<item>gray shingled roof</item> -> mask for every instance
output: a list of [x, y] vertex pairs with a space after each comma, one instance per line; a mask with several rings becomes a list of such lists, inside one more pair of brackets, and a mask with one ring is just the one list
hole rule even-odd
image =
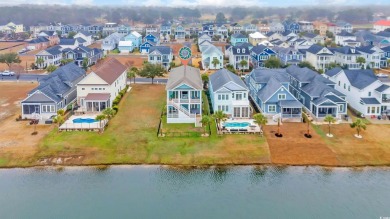
[[52, 55], [57, 55], [62, 53], [60, 49], [62, 47], [58, 46], [53, 46], [55, 47], [46, 48], [48, 49], [44, 50]]
[[249, 38], [244, 35], [240, 33], [236, 33], [231, 36], [233, 39], [233, 37], [236, 38]]
[[172, 50], [169, 46], [152, 46], [151, 48], [150, 46], [149, 53], [149, 54], [156, 50], [160, 52], [162, 54], [168, 55], [171, 54]]
[[169, 76], [166, 87], [166, 90], [170, 90], [173, 89], [182, 84], [186, 84], [196, 89], [201, 90], [203, 89], [203, 85], [200, 74], [200, 69], [189, 66], [179, 66], [181, 67], [173, 68], [169, 74]]
[[286, 67], [286, 72], [292, 76], [299, 81], [304, 83], [308, 83], [314, 81], [319, 81], [326, 84], [335, 84], [335, 83], [323, 77], [318, 73], [308, 68], [301, 68], [295, 65], [292, 65], [287, 68]]
[[282, 83], [286, 83], [290, 81], [287, 74], [285, 74], [285, 70], [283, 69], [263, 69], [257, 68], [259, 69], [254, 69], [250, 74], [250, 76], [254, 79], [256, 83], [267, 83], [270, 79], [271, 77], [275, 77], [278, 81]]
[[317, 54], [318, 53], [324, 48], [325, 48], [325, 47], [315, 44], [313, 45], [307, 49], [307, 52], [309, 52], [313, 54]]
[[336, 67], [334, 68], [329, 70], [324, 73], [330, 77], [332, 77], [339, 73], [341, 70], [342, 72], [342, 68], [338, 67]]
[[281, 84], [279, 80], [278, 81], [275, 77], [271, 77], [270, 79], [264, 87], [258, 91], [257, 97], [263, 102], [265, 102], [270, 98], [282, 87], [288, 90], [288, 89]]
[[343, 46], [343, 47], [334, 48], [330, 49], [332, 52], [336, 52], [347, 55], [360, 55], [361, 53], [359, 51], [352, 47], [347, 46]]
[[361, 98], [361, 99], [364, 104], [371, 105], [380, 105], [380, 102], [375, 98]]
[[348, 79], [352, 86], [353, 86], [359, 89], [363, 89], [373, 83], [378, 80], [378, 79], [374, 73], [371, 69], [367, 69], [363, 70], [343, 70]]
[[240, 46], [234, 46], [230, 48], [234, 56], [235, 55], [250, 55], [250, 52], [248, 47], [239, 45]]
[[382, 92], [389, 88], [390, 86], [389, 86], [385, 84], [382, 85], [374, 90], [377, 90], [375, 91]]
[[[240, 77], [226, 69], [222, 69], [209, 76], [209, 79], [212, 86], [213, 91], [216, 91], [223, 87], [224, 87], [230, 90], [237, 91], [248, 90], [247, 86], [245, 84], [240, 78]], [[232, 86], [232, 84], [235, 84], [239, 86]]]
[[74, 45], [76, 40], [77, 39], [71, 39], [61, 38], [60, 41], [59, 45]]
[[341, 32], [335, 35], [340, 36], [347, 36], [345, 37], [349, 36], [347, 37], [353, 37], [355, 36], [351, 33], [344, 31]]
[[29, 94], [31, 94], [38, 90], [53, 100], [57, 102], [61, 101], [62, 97], [60, 96], [66, 93], [75, 86], [80, 79], [85, 75], [85, 71], [72, 62], [59, 68], [50, 74], [46, 76], [40, 80], [40, 85], [36, 88], [30, 91]]
[[327, 95], [327, 94], [331, 92], [339, 96], [345, 96], [345, 95], [333, 88], [319, 81], [316, 80], [312, 81], [300, 89], [312, 97], [323, 97]]

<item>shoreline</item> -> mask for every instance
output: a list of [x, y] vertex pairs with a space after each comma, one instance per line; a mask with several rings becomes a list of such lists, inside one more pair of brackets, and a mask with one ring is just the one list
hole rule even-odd
[[57, 169], [73, 167], [92, 168], [104, 169], [112, 167], [131, 166], [151, 166], [156, 167], [154, 166], [168, 167], [180, 169], [188, 169], [186, 170], [195, 169], [204, 169], [216, 167], [238, 167], [261, 166], [265, 166], [288, 167], [310, 167], [333, 168], [351, 168], [349, 169], [358, 168], [390, 168], [390, 164], [384, 164], [372, 165], [374, 164], [366, 165], [348, 165], [350, 166], [342, 165], [335, 165], [313, 164], [287, 164], [267, 163], [229, 164], [210, 164], [196, 165], [174, 164], [167, 164], [159, 163], [161, 164], [154, 163], [156, 164], [146, 163], [113, 163], [111, 164], [91, 164], [69, 165], [42, 165], [20, 166], [10, 166], [8, 167], [0, 166], [0, 170], [9, 169], [22, 169], [45, 168], [55, 168]]

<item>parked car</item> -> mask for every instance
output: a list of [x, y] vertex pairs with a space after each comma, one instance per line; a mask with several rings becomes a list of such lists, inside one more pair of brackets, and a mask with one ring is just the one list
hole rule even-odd
[[13, 76], [16, 74], [14, 72], [7, 70], [6, 70], [0, 74], [3, 76]]

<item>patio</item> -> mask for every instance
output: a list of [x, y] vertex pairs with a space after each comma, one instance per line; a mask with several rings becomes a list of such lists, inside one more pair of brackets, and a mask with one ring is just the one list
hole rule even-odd
[[[261, 134], [263, 133], [258, 124], [254, 123], [254, 120], [252, 119], [228, 119], [228, 120], [221, 122], [220, 121], [219, 127], [222, 127], [222, 130], [220, 130], [220, 133], [225, 134], [254, 134], [258, 133]], [[229, 127], [226, 126], [229, 124], [237, 124], [237, 126]], [[249, 123], [249, 125], [240, 127], [239, 124], [246, 124], [244, 123]]]

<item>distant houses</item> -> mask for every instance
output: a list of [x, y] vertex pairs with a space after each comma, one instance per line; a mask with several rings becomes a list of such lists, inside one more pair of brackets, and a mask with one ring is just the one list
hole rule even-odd
[[85, 71], [73, 63], [70, 63], [59, 68], [50, 74], [41, 79], [38, 87], [30, 91], [25, 99], [21, 101], [21, 114], [22, 118], [35, 119], [48, 119], [52, 116], [56, 115], [58, 110], [63, 109], [67, 109], [69, 105], [73, 104], [75, 102], [77, 94], [76, 84], [85, 77]]
[[224, 54], [223, 54], [221, 49], [211, 44], [212, 45], [208, 45], [205, 49], [202, 50], [202, 61], [201, 61], [203, 69], [219, 69], [223, 68], [224, 59], [223, 58]]
[[168, 46], [152, 46], [154, 47], [150, 47], [148, 57], [148, 62], [154, 64], [158, 64], [162, 65], [167, 71], [170, 67], [170, 63], [172, 62], [173, 58], [173, 54], [172, 49]]

